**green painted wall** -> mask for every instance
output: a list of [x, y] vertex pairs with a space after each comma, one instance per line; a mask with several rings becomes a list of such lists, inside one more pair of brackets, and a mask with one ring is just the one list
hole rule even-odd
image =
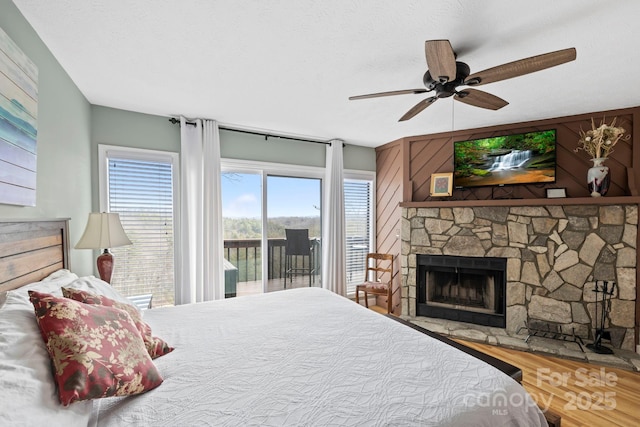
[[348, 169], [368, 171], [376, 172], [376, 153], [374, 148], [352, 145], [346, 145], [344, 149], [344, 169]]
[[[220, 134], [221, 142], [221, 155], [225, 158], [251, 160], [300, 165], [324, 167], [325, 163], [325, 146], [321, 144], [315, 144], [281, 138], [259, 136], [226, 130], [222, 130]], [[347, 144], [344, 149], [344, 169], [350, 169], [372, 171], [376, 170], [376, 163], [375, 149]]]
[[284, 138], [270, 137], [266, 138], [263, 136], [225, 130], [220, 130], [221, 157], [233, 159], [252, 160], [298, 165], [323, 167], [325, 163], [325, 145], [292, 140]]
[[[0, 219], [47, 218], [71, 218], [70, 227], [70, 241], [72, 248], [83, 232], [92, 201], [90, 153], [90, 105], [82, 94], [16, 7], [10, 0], [0, 0], [0, 26], [37, 66], [39, 70], [37, 165], [36, 207], [24, 207], [0, 204]], [[86, 250], [71, 250], [71, 267], [80, 275], [93, 274], [93, 252]]]
[[[166, 117], [155, 116], [94, 105], [92, 109], [91, 120], [92, 162], [94, 171], [93, 178], [97, 183], [97, 144], [103, 144], [179, 152], [180, 148], [180, 126], [171, 124]], [[281, 138], [261, 136], [227, 130], [220, 130], [221, 157], [226, 158], [323, 167], [325, 163], [325, 145], [315, 144]], [[375, 149], [360, 146], [346, 145], [344, 153], [344, 168], [349, 169], [376, 171]], [[97, 192], [94, 201], [94, 207], [97, 208]]]

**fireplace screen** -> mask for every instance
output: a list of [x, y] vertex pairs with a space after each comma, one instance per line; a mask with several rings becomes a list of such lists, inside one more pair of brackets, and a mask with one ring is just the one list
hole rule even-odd
[[480, 273], [470, 272], [463, 268], [457, 268], [453, 271], [436, 271], [432, 270], [427, 272], [426, 281], [426, 302], [461, 309], [471, 310], [482, 312], [495, 313], [496, 306], [495, 295], [495, 275], [490, 272]]
[[417, 283], [417, 305], [416, 314], [429, 317], [434, 317], [492, 326], [505, 327], [506, 295], [506, 258], [501, 258], [417, 255], [418, 272]]

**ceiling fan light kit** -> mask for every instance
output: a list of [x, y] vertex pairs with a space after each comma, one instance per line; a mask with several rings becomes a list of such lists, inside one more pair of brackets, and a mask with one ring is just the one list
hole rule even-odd
[[404, 114], [398, 121], [405, 121], [411, 119], [439, 99], [453, 96], [455, 100], [477, 107], [493, 110], [497, 110], [506, 106], [508, 102], [494, 95], [480, 90], [468, 88], [458, 90], [459, 86], [478, 86], [524, 75], [550, 68], [576, 59], [576, 48], [570, 48], [526, 58], [496, 66], [470, 75], [470, 68], [466, 63], [458, 61], [449, 40], [426, 40], [425, 45], [425, 55], [428, 68], [423, 77], [423, 83], [426, 89], [410, 89], [375, 93], [350, 97], [349, 100], [365, 99], [377, 97], [435, 92], [435, 95], [421, 101]]

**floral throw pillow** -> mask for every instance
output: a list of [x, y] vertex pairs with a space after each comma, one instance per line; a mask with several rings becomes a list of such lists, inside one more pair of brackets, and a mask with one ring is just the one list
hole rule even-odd
[[35, 291], [29, 291], [30, 300], [34, 307], [38, 325], [52, 362], [60, 402], [65, 406], [76, 401], [106, 397], [138, 394], [152, 389], [161, 384], [163, 380], [147, 352], [139, 332], [127, 312], [113, 307], [86, 304], [73, 300]]
[[103, 295], [98, 295], [82, 290], [62, 287], [62, 292], [65, 297], [88, 304], [111, 306], [126, 311], [131, 317], [137, 328], [141, 334], [150, 357], [154, 359], [170, 352], [174, 349], [160, 338], [152, 336], [152, 332], [150, 326], [142, 320], [142, 316], [136, 307], [132, 305], [111, 299]]

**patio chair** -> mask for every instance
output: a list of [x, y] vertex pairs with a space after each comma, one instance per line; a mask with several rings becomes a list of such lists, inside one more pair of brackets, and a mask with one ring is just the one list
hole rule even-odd
[[293, 285], [293, 277], [298, 274], [309, 275], [309, 287], [315, 279], [316, 270], [314, 264], [314, 259], [312, 247], [308, 234], [308, 229], [285, 229], [286, 240], [285, 243], [285, 273], [284, 288], [286, 289], [288, 277]]
[[365, 305], [368, 309], [368, 294], [383, 296], [387, 296], [387, 313], [392, 313], [392, 296], [393, 288], [392, 284], [393, 270], [393, 255], [380, 253], [368, 253], [365, 260], [366, 264], [365, 282], [356, 286], [356, 301], [359, 305], [359, 299], [360, 291], [364, 293], [365, 301]]

